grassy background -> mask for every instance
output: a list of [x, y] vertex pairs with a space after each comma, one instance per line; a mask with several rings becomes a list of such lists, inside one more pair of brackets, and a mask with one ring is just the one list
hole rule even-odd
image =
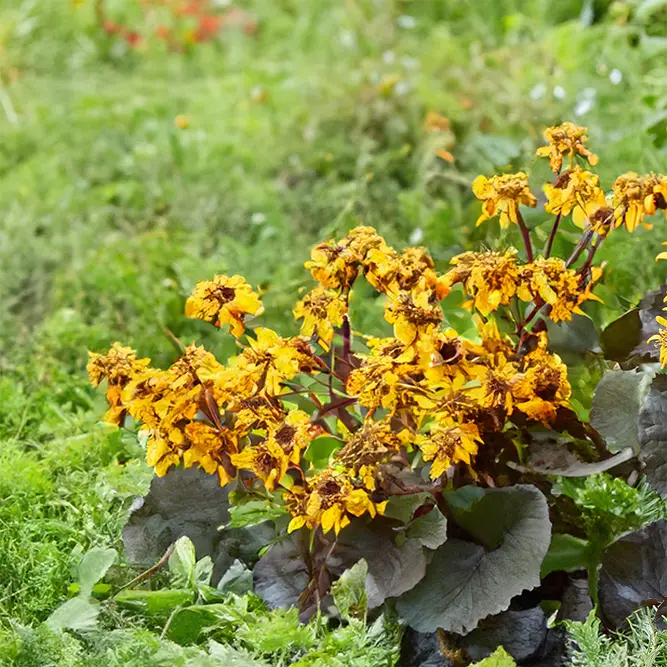
[[[544, 127], [570, 118], [587, 126], [606, 187], [622, 170], [665, 170], [667, 131], [667, 2], [496, 1], [284, 0], [239, 3], [258, 21], [255, 35], [228, 29], [215, 41], [172, 54], [153, 38], [140, 51], [104, 34], [96, 23], [92, 0], [79, 3], [0, 0], [0, 627], [10, 634], [10, 621], [29, 624], [43, 620], [66, 595], [72, 562], [91, 545], [115, 544], [133, 495], [144, 490], [150, 477], [136, 442], [97, 424], [104, 400], [86, 385], [86, 349], [100, 350], [119, 339], [164, 365], [177, 354], [164, 328], [186, 342], [197, 339], [223, 357], [231, 348], [228, 338], [182, 316], [184, 299], [195, 282], [216, 272], [240, 273], [265, 290], [266, 323], [286, 333], [295, 331], [289, 310], [309, 278], [302, 268], [309, 246], [358, 224], [372, 224], [394, 244], [424, 243], [440, 265], [462, 249], [518, 243], [514, 229], [500, 237], [496, 224], [474, 229], [478, 206], [469, 189], [476, 174], [532, 167], [536, 191], [549, 172], [532, 158]], [[615, 233], [602, 254], [611, 264], [600, 292], [606, 303], [594, 312], [598, 325], [610, 320], [664, 278], [653, 258], [667, 231], [656, 217], [656, 232]], [[434, 140], [422, 127], [428, 110], [450, 118], [455, 139], [453, 165], [434, 157]], [[145, 17], [134, 0], [108, 1], [108, 14], [150, 36], [159, 18]], [[540, 244], [547, 238], [548, 224], [538, 215], [527, 216]], [[373, 323], [380, 305], [375, 302], [359, 315]], [[173, 121], [178, 114], [188, 116], [190, 127], [179, 130]], [[568, 251], [573, 235], [563, 234], [561, 252]]]

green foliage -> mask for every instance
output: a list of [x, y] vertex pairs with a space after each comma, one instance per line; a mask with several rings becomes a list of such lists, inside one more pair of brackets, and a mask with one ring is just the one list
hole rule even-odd
[[581, 513], [588, 538], [597, 545], [604, 547], [625, 532], [639, 529], [665, 517], [667, 509], [664, 500], [643, 480], [635, 487], [631, 487], [623, 480], [604, 473], [583, 478], [559, 478], [554, 488], [556, 492], [573, 499]]
[[654, 623], [654, 610], [647, 607], [638, 611], [628, 619], [628, 627], [625, 632], [608, 636], [602, 631], [600, 621], [593, 611], [585, 622], [565, 622], [572, 643], [571, 662], [572, 667], [664, 667], [667, 663], [667, 632], [657, 630]]

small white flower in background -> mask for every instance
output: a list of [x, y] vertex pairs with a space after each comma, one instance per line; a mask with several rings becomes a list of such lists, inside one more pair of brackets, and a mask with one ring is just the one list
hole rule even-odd
[[407, 15], [402, 15], [397, 18], [397, 25], [402, 28], [407, 29], [413, 29], [416, 25], [417, 21], [414, 17]]
[[420, 65], [419, 59], [408, 56], [404, 56], [401, 60], [402, 65], [408, 70], [414, 70], [419, 69]]
[[251, 218], [251, 222], [256, 225], [260, 225], [264, 223], [266, 219], [266, 217], [264, 213], [260, 212], [256, 212], [252, 214]]
[[346, 30], [341, 30], [339, 37], [340, 42], [344, 47], [349, 48], [354, 47], [356, 43], [356, 39], [355, 35], [352, 31]]
[[420, 244], [424, 237], [424, 231], [420, 228], [415, 228], [410, 235], [409, 239], [409, 243], [414, 245], [415, 244]]
[[613, 85], [617, 85], [622, 82], [623, 75], [621, 71], [617, 69], [613, 69], [610, 73], [609, 76], [610, 81]]
[[394, 86], [394, 91], [395, 95], [399, 96], [403, 96], [407, 94], [411, 89], [411, 84], [406, 81], [400, 81]]
[[587, 114], [593, 108], [594, 104], [593, 100], [589, 99], [581, 99], [576, 105], [573, 112], [575, 116], [581, 116]]
[[543, 83], [538, 83], [531, 89], [529, 94], [531, 99], [536, 100], [540, 99], [546, 94], [547, 90], [547, 86]]
[[577, 116], [581, 116], [590, 112], [594, 105], [597, 94], [596, 88], [588, 87], [580, 92], [577, 96], [578, 100], [573, 112]]
[[394, 63], [396, 59], [395, 53], [390, 50], [383, 52], [382, 59], [385, 64], [389, 64], [389, 65]]
[[555, 86], [553, 89], [553, 96], [557, 99], [562, 99], [565, 97], [566, 93], [565, 89], [561, 86]]

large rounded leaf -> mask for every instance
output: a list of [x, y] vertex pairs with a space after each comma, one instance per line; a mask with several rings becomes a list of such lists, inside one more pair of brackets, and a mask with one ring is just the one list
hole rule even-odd
[[590, 417], [591, 425], [602, 435], [609, 450], [615, 453], [630, 446], [635, 451], [639, 451], [639, 415], [644, 399], [649, 391], [653, 374], [648, 372], [613, 370], [606, 372], [596, 388], [593, 399]]
[[644, 465], [644, 471], [650, 485], [663, 497], [667, 497], [667, 375], [660, 374], [656, 376], [644, 401], [639, 417], [639, 438], [641, 449], [639, 457]]
[[524, 590], [533, 588], [540, 584], [540, 567], [550, 544], [551, 530], [546, 499], [536, 487], [529, 485], [519, 485], [514, 487], [486, 490], [483, 497], [471, 506], [468, 512], [456, 517], [457, 523], [464, 524], [468, 533], [480, 535], [487, 531], [489, 550], [477, 543], [460, 539], [450, 539], [435, 551], [425, 577], [417, 586], [399, 599], [397, 609], [410, 626], [422, 632], [432, 632], [439, 628], [461, 634], [471, 632], [484, 617], [501, 612], [507, 608], [512, 598]]
[[599, 604], [604, 617], [612, 626], [619, 628], [633, 611], [651, 601], [661, 601], [667, 594], [667, 520], [660, 520], [641, 530], [627, 534], [608, 548], [604, 554], [599, 582]]

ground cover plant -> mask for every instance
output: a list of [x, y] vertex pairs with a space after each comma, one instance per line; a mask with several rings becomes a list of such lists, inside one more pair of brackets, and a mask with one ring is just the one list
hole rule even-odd
[[[93, 3], [0, 3], [0, 305], [0, 488], [0, 619], [4, 660], [35, 664], [64, 663], [67, 650], [74, 664], [99, 658], [144, 664], [162, 646], [180, 659], [202, 660], [202, 649], [176, 647], [160, 640], [164, 619], [147, 628], [144, 616], [103, 602], [93, 634], [54, 631], [41, 625], [68, 596], [76, 598], [77, 564], [90, 547], [115, 548], [120, 557], [104, 575], [114, 594], [141, 570], [128, 571], [130, 554], [147, 558], [139, 567], [154, 565], [170, 544], [155, 543], [156, 555], [125, 549], [118, 539], [134, 498], [146, 494], [152, 475], [135, 434], [98, 425], [104, 395], [89, 388], [85, 375], [85, 348], [101, 352], [120, 339], [165, 369], [193, 339], [224, 361], [237, 350], [233, 338], [183, 314], [183, 304], [196, 282], [220, 273], [243, 274], [260, 293], [265, 310], [260, 323], [287, 337], [295, 334], [291, 310], [307, 289], [307, 247], [361, 225], [374, 226], [395, 249], [427, 244], [438, 271], [445, 274], [450, 258], [466, 250], [520, 248], [518, 225], [500, 231], [489, 222], [475, 227], [479, 204], [470, 187], [477, 175], [526, 169], [541, 209], [522, 208], [538, 255], [548, 240], [554, 217], [542, 213], [541, 185], [550, 171], [546, 160], [532, 161], [544, 128], [564, 118], [583, 119], [600, 160], [600, 184], [607, 193], [619, 172], [664, 170], [663, 14], [659, 4], [500, 3], [437, 7], [435, 3], [237, 3], [257, 30], [227, 24], [211, 38], [189, 41], [200, 17], [226, 17], [234, 8], [209, 3], [194, 19], [153, 3], [107, 1], [104, 16], [121, 29], [105, 31]], [[584, 304], [594, 328], [575, 317], [577, 346], [562, 325], [549, 331], [550, 347], [567, 364], [572, 406], [582, 422], [588, 418], [594, 389], [604, 369], [596, 339], [601, 332], [605, 355], [627, 367], [626, 356], [650, 361], [662, 294], [643, 294], [661, 284], [665, 270], [653, 261], [664, 235], [659, 229], [614, 234], [596, 251], [595, 264], [608, 263], [593, 291], [605, 302]], [[628, 462], [612, 473], [558, 481], [559, 504], [571, 502], [581, 530], [574, 537], [557, 539], [591, 566], [615, 539], [659, 517], [663, 507], [644, 481], [637, 487]], [[392, 333], [382, 316], [385, 303], [360, 282], [350, 308], [355, 331]], [[471, 340], [477, 335], [469, 315], [455, 307], [459, 286], [446, 299], [449, 325]], [[580, 233], [564, 220], [555, 239], [553, 254], [568, 258]], [[403, 655], [426, 653], [437, 639], [406, 632]], [[530, 598], [512, 601], [509, 618], [539, 617]], [[659, 470], [659, 437], [641, 457]], [[570, 578], [578, 582], [583, 568], [558, 562], [552, 580], [574, 566]], [[659, 386], [650, 391], [656, 410], [643, 409], [644, 419], [658, 419]], [[237, 541], [238, 530], [257, 531], [256, 526], [225, 529], [225, 543]], [[661, 595], [648, 584], [637, 596], [660, 603]], [[161, 24], [172, 26], [180, 44], [166, 42]], [[619, 573], [603, 565], [599, 581], [617, 580]], [[233, 564], [218, 556], [217, 579]], [[159, 573], [148, 588], [172, 587]], [[638, 303], [613, 330], [606, 325]], [[199, 534], [196, 552], [204, 557], [207, 542]], [[141, 532], [141, 509], [128, 529]], [[646, 385], [642, 384], [629, 402], [637, 406]], [[632, 550], [633, 537], [615, 546]], [[463, 646], [474, 661], [483, 653]], [[609, 445], [618, 424], [605, 431]], [[533, 470], [554, 470], [531, 460]], [[578, 457], [595, 459], [583, 446]]]

